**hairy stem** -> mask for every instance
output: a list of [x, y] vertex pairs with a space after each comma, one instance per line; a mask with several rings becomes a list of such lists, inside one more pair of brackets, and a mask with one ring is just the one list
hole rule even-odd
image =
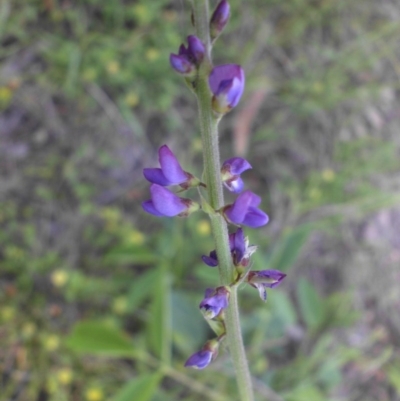
[[[208, 202], [215, 211], [224, 206], [223, 186], [220, 174], [220, 162], [218, 132], [218, 120], [214, 117], [211, 105], [211, 95], [208, 85], [208, 76], [212, 68], [210, 39], [209, 32], [209, 17], [208, 0], [193, 0], [193, 11], [196, 33], [205, 45], [207, 49], [205, 59], [201, 65], [196, 83], [196, 91], [198, 103], [200, 126], [203, 144], [204, 178], [207, 185], [208, 195]], [[237, 299], [237, 290], [234, 286], [231, 292], [229, 305], [225, 312], [225, 318], [226, 332], [229, 349], [234, 365], [241, 401], [253, 401], [254, 399], [250, 373], [244, 348], [240, 326], [239, 313]], [[210, 218], [218, 258], [220, 281], [220, 285], [228, 285], [234, 281], [234, 269], [230, 252], [227, 224], [221, 214], [212, 214]]]

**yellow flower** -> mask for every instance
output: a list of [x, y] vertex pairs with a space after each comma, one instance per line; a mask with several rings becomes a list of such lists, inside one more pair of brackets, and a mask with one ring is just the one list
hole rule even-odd
[[62, 368], [64, 369], [60, 369], [57, 374], [57, 380], [63, 385], [67, 385], [71, 383], [72, 382], [73, 374], [72, 370], [69, 368]]
[[122, 296], [114, 299], [112, 307], [114, 312], [119, 315], [124, 314], [127, 310], [128, 305], [127, 300], [127, 298], [123, 296]]
[[130, 107], [134, 107], [139, 104], [139, 97], [136, 93], [132, 92], [129, 92], [125, 97], [125, 103]]
[[44, 343], [45, 348], [49, 351], [54, 351], [59, 348], [60, 343], [60, 339], [59, 338], [57, 335], [51, 335], [49, 336], [48, 336]]
[[148, 61], [154, 61], [158, 59], [160, 55], [160, 53], [157, 49], [153, 48], [151, 48], [147, 50], [145, 56]]
[[203, 236], [207, 236], [211, 233], [211, 229], [210, 224], [207, 220], [200, 220], [198, 223], [196, 228], [198, 233]]
[[326, 169], [322, 171], [322, 179], [327, 182], [331, 182], [334, 181], [335, 177], [335, 172], [331, 169]]
[[88, 401], [101, 401], [103, 398], [103, 393], [101, 389], [97, 388], [91, 388], [86, 391], [85, 397], [87, 400]]
[[65, 270], [59, 269], [58, 269], [54, 271], [51, 276], [51, 280], [54, 286], [59, 288], [64, 286], [68, 280], [68, 274]]
[[129, 244], [136, 245], [141, 245], [144, 243], [145, 237], [141, 232], [137, 231], [130, 231], [126, 238], [126, 240]]
[[118, 62], [116, 61], [111, 61], [107, 64], [106, 68], [109, 74], [113, 75], [119, 72], [120, 70], [120, 66]]

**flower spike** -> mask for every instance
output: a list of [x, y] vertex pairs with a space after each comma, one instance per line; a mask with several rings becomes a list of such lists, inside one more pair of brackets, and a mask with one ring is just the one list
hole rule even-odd
[[212, 106], [214, 111], [219, 114], [224, 114], [228, 112], [239, 103], [239, 102], [244, 90], [245, 80], [244, 72], [241, 66], [233, 64], [227, 64], [214, 67], [209, 76], [209, 85], [213, 95], [212, 102]]
[[150, 185], [151, 199], [142, 203], [142, 206], [145, 211], [159, 217], [169, 217], [178, 216], [185, 217], [197, 210], [199, 211], [200, 205], [190, 199], [179, 197], [167, 189], [157, 184]]
[[245, 171], [252, 168], [252, 167], [248, 161], [242, 158], [238, 157], [234, 157], [229, 159], [224, 162], [221, 168], [221, 174], [223, 183], [228, 190], [235, 193], [240, 193], [243, 189], [244, 184], [242, 178], [241, 180], [240, 174]]
[[252, 192], [247, 190], [241, 193], [237, 198], [233, 204], [225, 206], [223, 209], [223, 214], [227, 219], [230, 223], [241, 225], [245, 225], [250, 227], [255, 228], [262, 226], [268, 223], [269, 219], [268, 215], [261, 210], [256, 207], [261, 203], [261, 198]]
[[229, 19], [230, 15], [230, 6], [227, 0], [221, 0], [217, 6], [211, 18], [210, 25], [210, 33], [211, 41], [214, 41], [221, 33], [225, 27]]

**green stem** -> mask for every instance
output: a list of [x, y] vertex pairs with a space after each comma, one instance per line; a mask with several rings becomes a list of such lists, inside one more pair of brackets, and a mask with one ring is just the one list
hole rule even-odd
[[[211, 95], [208, 84], [208, 76], [212, 68], [210, 35], [209, 34], [209, 17], [208, 0], [193, 0], [193, 10], [196, 34], [206, 46], [206, 56], [200, 67], [198, 77], [196, 81], [196, 91], [198, 103], [200, 127], [203, 145], [204, 177], [207, 187], [209, 203], [213, 209], [217, 210], [224, 206], [223, 187], [220, 172], [220, 163], [218, 129], [218, 119], [214, 117], [211, 105]], [[231, 291], [229, 305], [225, 312], [225, 320], [227, 340], [235, 370], [241, 401], [254, 401], [251, 378], [244, 347], [241, 332], [237, 299], [237, 289], [235, 285]], [[230, 285], [234, 279], [234, 268], [230, 251], [227, 223], [221, 215], [216, 213], [210, 216], [212, 229], [217, 253], [220, 279], [220, 285]]]

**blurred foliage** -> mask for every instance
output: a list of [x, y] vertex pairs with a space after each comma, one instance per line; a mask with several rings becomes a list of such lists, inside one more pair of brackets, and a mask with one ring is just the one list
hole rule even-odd
[[[186, 219], [154, 219], [140, 213], [140, 201], [146, 199], [147, 188], [141, 176], [141, 168], [156, 164], [156, 148], [165, 142], [172, 143], [184, 167], [201, 176], [201, 147], [194, 124], [196, 106], [193, 97], [169, 67], [168, 58], [191, 31], [189, 3], [163, 0], [2, 0], [0, 8], [0, 400], [43, 401], [116, 401], [229, 400], [238, 393], [228, 355], [225, 349], [210, 367], [200, 372], [183, 369], [184, 360], [212, 336], [197, 307], [205, 288], [217, 285], [218, 272], [203, 265], [199, 256], [213, 249], [210, 225], [203, 214]], [[399, 143], [398, 138], [398, 49], [400, 8], [394, 0], [349, 2], [342, 0], [254, 0], [243, 2], [232, 0], [232, 17], [224, 35], [216, 42], [214, 57], [219, 62], [241, 62], [246, 69], [247, 89], [240, 107], [226, 117], [221, 125], [222, 154], [228, 156], [236, 145], [235, 128], [245, 116], [245, 107], [259, 88], [268, 93], [251, 127], [248, 158], [255, 169], [245, 175], [246, 184], [264, 197], [264, 208], [272, 217], [267, 229], [246, 233], [259, 248], [253, 262], [256, 269], [276, 268], [289, 274], [282, 287], [269, 292], [268, 304], [262, 304], [254, 288], [241, 289], [242, 326], [258, 400], [285, 401], [364, 400], [395, 401], [400, 389], [395, 313], [386, 315], [378, 303], [386, 294], [396, 293], [396, 278], [375, 269], [387, 267], [383, 258], [376, 267], [373, 257], [367, 283], [374, 287], [383, 275], [390, 281], [378, 299], [371, 297], [366, 284], [356, 287], [346, 271], [355, 267], [355, 255], [367, 237], [362, 232], [372, 212], [398, 204]], [[368, 270], [365, 262], [355, 275]], [[397, 256], [392, 248], [384, 254]]]

